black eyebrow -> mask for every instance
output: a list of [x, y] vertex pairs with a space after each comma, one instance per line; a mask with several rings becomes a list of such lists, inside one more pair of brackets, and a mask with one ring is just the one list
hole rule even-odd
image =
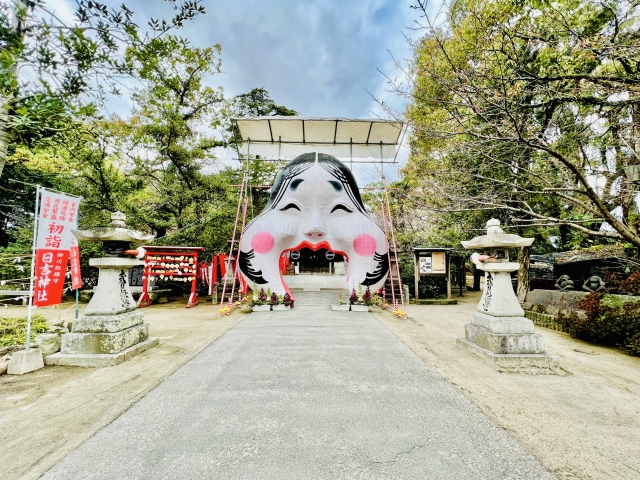
[[292, 209], [296, 209], [296, 210], [300, 211], [300, 209], [296, 204], [292, 203], [288, 203], [286, 206], [278, 210], [283, 211], [284, 211]]
[[300, 184], [305, 180], [303, 179], [294, 179], [290, 184], [290, 189], [294, 191], [295, 191]]
[[337, 192], [343, 191], [342, 190], [342, 185], [340, 182], [332, 180], [329, 180], [328, 183], [330, 183]]
[[331, 213], [332, 213], [338, 210], [343, 210], [349, 213], [352, 213], [352, 210], [342, 204], [336, 204], [338, 205], [334, 206], [330, 212]]

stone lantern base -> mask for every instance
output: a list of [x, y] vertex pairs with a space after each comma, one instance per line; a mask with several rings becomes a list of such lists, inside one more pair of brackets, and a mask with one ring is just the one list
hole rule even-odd
[[524, 317], [497, 317], [474, 311], [470, 324], [465, 325], [465, 338], [457, 338], [457, 346], [472, 355], [480, 359], [495, 369], [502, 372], [523, 373], [540, 373], [553, 374], [558, 372], [557, 358], [545, 353], [544, 340], [540, 334], [534, 333], [534, 325], [532, 321]]
[[149, 338], [149, 325], [144, 323], [143, 313], [137, 310], [129, 289], [128, 278], [128, 269], [137, 264], [137, 260], [125, 258], [105, 257], [90, 260], [90, 265], [100, 268], [98, 285], [92, 299], [85, 309], [84, 316], [74, 322], [71, 333], [62, 335], [61, 352], [45, 357], [45, 364], [52, 365], [94, 367], [115, 366], [158, 344], [158, 338]]
[[144, 323], [144, 319], [142, 313], [135, 311], [115, 315], [95, 316], [85, 316], [74, 322], [72, 332], [62, 336], [61, 352], [45, 357], [45, 364], [50, 365], [93, 367], [115, 366], [158, 344], [158, 338], [149, 338], [149, 325]]

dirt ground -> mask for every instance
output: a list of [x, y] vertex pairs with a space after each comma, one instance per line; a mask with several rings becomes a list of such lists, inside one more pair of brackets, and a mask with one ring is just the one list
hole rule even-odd
[[438, 305], [408, 306], [408, 314], [419, 323], [396, 319], [387, 313], [376, 315], [383, 323], [428, 364], [434, 367], [449, 381], [455, 385], [499, 425], [527, 446], [550, 470], [563, 479], [640, 479], [640, 358], [629, 356], [615, 349], [597, 346], [576, 340], [561, 332], [536, 327], [536, 331], [544, 336], [547, 352], [557, 356], [560, 366], [567, 371], [567, 375], [529, 375], [500, 373], [456, 348], [456, 337], [464, 337], [464, 328], [479, 299], [479, 294], [466, 294], [457, 305]]
[[[159, 345], [120, 365], [106, 368], [48, 367], [23, 376], [0, 375], [0, 478], [7, 480], [20, 478], [35, 479], [100, 429], [111, 422], [178, 368], [245, 317], [237, 312], [218, 320], [217, 306], [203, 303], [187, 311], [182, 300], [168, 304], [156, 305], [144, 309], [145, 321], [149, 323], [151, 336], [159, 337]], [[61, 316], [71, 321], [76, 313], [73, 304], [67, 304], [54, 309], [38, 309], [38, 313], [48, 318]], [[2, 313], [7, 316], [19, 316], [27, 313], [23, 307], [12, 307]]]

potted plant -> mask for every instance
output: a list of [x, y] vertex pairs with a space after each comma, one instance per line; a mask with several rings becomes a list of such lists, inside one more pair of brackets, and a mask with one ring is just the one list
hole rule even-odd
[[282, 303], [286, 306], [293, 308], [293, 304], [294, 302], [289, 293], [285, 293], [283, 296], [283, 301]]
[[372, 304], [372, 297], [369, 286], [367, 286], [366, 290], [363, 295], [363, 303], [367, 306], [371, 306]]
[[267, 295], [265, 291], [261, 288], [258, 295], [257, 299], [255, 299], [255, 294], [254, 292], [253, 310], [254, 312], [259, 311], [271, 311], [271, 305], [267, 304]]
[[249, 301], [247, 295], [243, 295], [242, 298], [241, 302], [240, 311], [242, 313], [250, 313], [253, 311], [252, 302]]
[[343, 301], [342, 293], [341, 291], [338, 295], [338, 299], [339, 303], [338, 305], [332, 305], [332, 310], [335, 311], [349, 311], [350, 309], [350, 305], [348, 304], [344, 304]]
[[351, 311], [368, 312], [369, 308], [363, 304], [362, 287], [360, 284], [358, 290], [359, 294], [356, 292], [355, 287], [352, 291], [351, 296], [350, 294]]
[[288, 307], [281, 303], [283, 299], [283, 296], [279, 297], [275, 292], [273, 292], [270, 300], [271, 306], [273, 311], [281, 311], [288, 310]]

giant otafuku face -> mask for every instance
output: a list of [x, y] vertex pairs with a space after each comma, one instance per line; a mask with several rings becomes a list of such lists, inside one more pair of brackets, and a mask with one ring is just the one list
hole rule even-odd
[[290, 291], [282, 278], [279, 268], [279, 259], [284, 251], [306, 248], [316, 250], [325, 248], [345, 256], [348, 263], [348, 273], [345, 279], [345, 288], [353, 288], [360, 284], [370, 287], [372, 292], [377, 291], [384, 283], [389, 269], [387, 240], [383, 231], [366, 212], [355, 180], [351, 172], [342, 162], [329, 155], [309, 153], [298, 157], [287, 165], [276, 177], [269, 201], [263, 212], [246, 226], [240, 247], [239, 264], [243, 276], [248, 283], [281, 294]]

